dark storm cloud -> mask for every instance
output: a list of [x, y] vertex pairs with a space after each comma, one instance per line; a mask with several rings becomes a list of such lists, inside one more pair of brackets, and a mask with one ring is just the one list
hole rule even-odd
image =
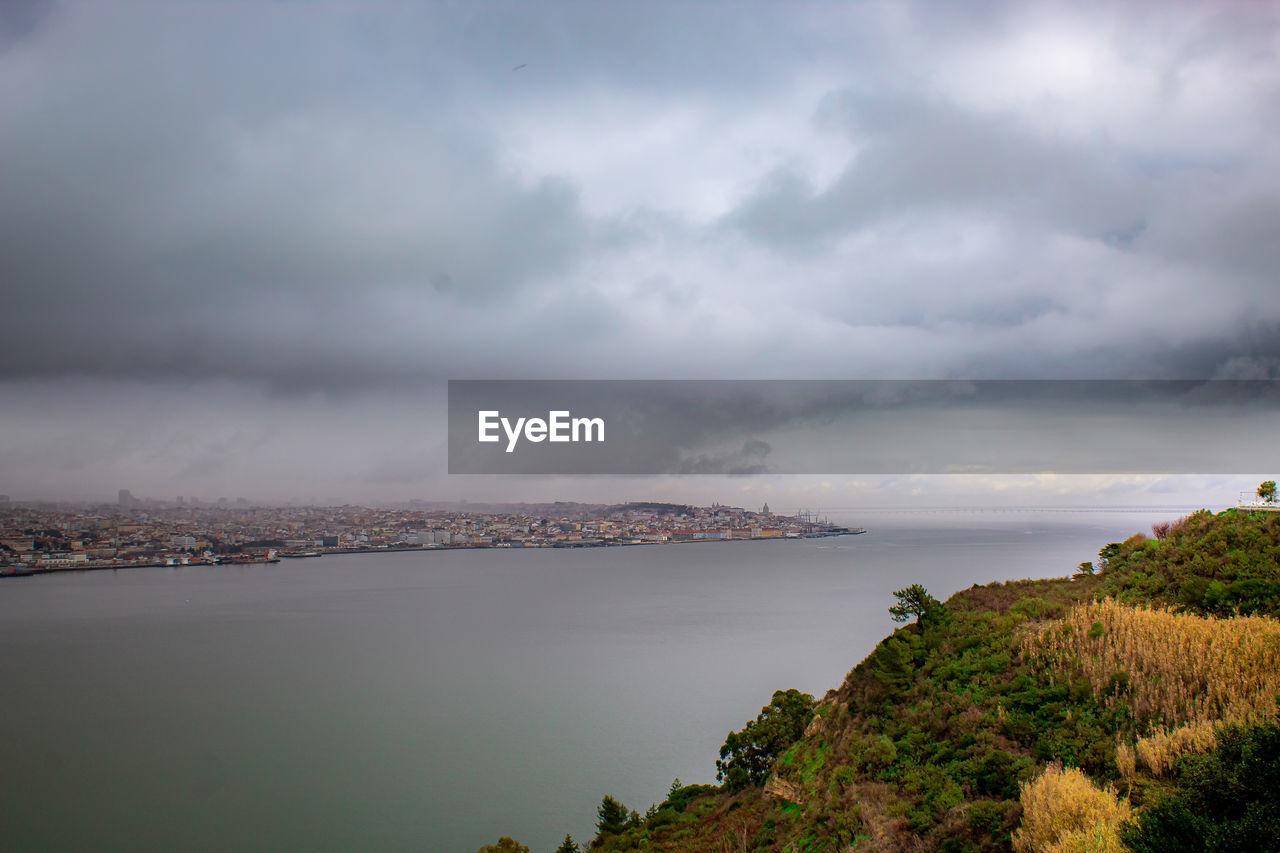
[[[54, 112], [35, 105], [3, 135], [6, 168], [0, 175], [0, 243], [8, 315], [18, 322], [6, 343], [4, 369], [10, 376], [77, 371], [154, 376], [271, 374], [277, 364], [291, 374], [287, 345], [314, 340], [317, 327], [338, 344], [336, 377], [347, 371], [378, 313], [387, 294], [414, 293], [425, 311], [446, 300], [486, 300], [570, 267], [594, 228], [580, 216], [572, 187], [551, 177], [525, 185], [499, 168], [483, 140], [451, 127], [425, 127], [384, 112], [298, 110], [260, 119], [234, 104], [207, 105], [123, 75], [104, 86], [98, 81], [73, 94], [86, 108]], [[57, 323], [59, 347], [48, 348], [49, 323]], [[302, 360], [315, 363], [319, 354], [303, 345]]]
[[0, 131], [0, 248], [6, 312], [12, 324], [0, 363], [9, 377], [77, 372], [160, 378], [226, 376], [292, 383], [330, 382], [424, 373], [421, 347], [379, 353], [369, 336], [389, 341], [384, 323], [403, 307], [420, 314], [424, 338], [431, 338], [446, 305], [464, 303], [491, 312], [510, 292], [569, 271], [589, 243], [608, 245], [624, 236], [611, 222], [590, 222], [580, 213], [573, 185], [553, 175], [525, 180], [497, 163], [495, 140], [449, 104], [450, 77], [391, 77], [384, 96], [367, 70], [383, 32], [361, 46], [358, 20], [347, 30], [259, 6], [243, 19], [196, 7], [125, 7], [106, 16], [93, 7], [77, 7], [61, 30], [40, 35], [9, 58], [11, 110]]
[[856, 230], [883, 219], [937, 212], [1017, 219], [1029, 217], [1097, 239], [1141, 231], [1149, 189], [1118, 162], [1122, 153], [1054, 138], [1052, 134], [1021, 126], [1015, 118], [966, 112], [946, 102], [923, 100], [917, 92], [833, 92], [821, 107], [820, 122], [832, 131], [847, 134], [860, 150], [837, 180], [819, 192], [798, 175], [780, 169], [728, 220], [756, 239], [782, 246], [811, 244]]
[[[1004, 44], [1082, 27], [1071, 10], [984, 9], [982, 21], [922, 7], [625, 4], [336, 7], [306, 15], [286, 3], [230, 7], [73, 4], [15, 14], [22, 37], [4, 57], [7, 114], [0, 128], [0, 244], [9, 327], [0, 368], [11, 378], [82, 373], [127, 377], [260, 380], [278, 388], [345, 387], [509, 370], [546, 375], [584, 364], [603, 375], [682, 371], [696, 333], [715, 352], [707, 372], [750, 374], [764, 367], [733, 328], [767, 315], [781, 347], [770, 366], [811, 363], [820, 339], [805, 328], [840, 320], [821, 346], [867, 373], [1007, 372], [1013, 365], [1137, 374], [1166, 363], [1206, 376], [1230, 357], [1269, 357], [1265, 337], [1279, 319], [1266, 276], [1275, 265], [1276, 185], [1256, 136], [1229, 130], [1226, 144], [1130, 139], [1132, 128], [1082, 130], [1036, 106], [1047, 97], [1089, 99], [1095, 92], [1006, 93], [993, 105], [949, 84], [946, 74]], [[1237, 111], [1274, 99], [1274, 59], [1228, 21], [1184, 12], [1189, 21], [1146, 69], [1116, 51], [1117, 73], [1156, 74], [1176, 96], [1206, 61], [1253, 75]], [[1148, 45], [1141, 13], [1098, 14], [1113, 41]], [[677, 188], [701, 180], [722, 226], [706, 229]], [[1231, 316], [1196, 311], [1208, 281], [1236, 308]], [[723, 156], [692, 172], [681, 163], [713, 144]], [[773, 309], [809, 281], [815, 301]], [[841, 273], [848, 241], [857, 241], [856, 273]], [[888, 333], [913, 356], [885, 360]], [[731, 271], [743, 236], [755, 260]], [[539, 358], [529, 361], [524, 344], [537, 329]], [[873, 350], [860, 343], [867, 328], [883, 339]], [[1134, 96], [1143, 110], [1169, 93]], [[976, 247], [949, 245], [977, 228]], [[1145, 300], [1157, 319], [1135, 316]]]
[[[200, 4], [104, 9], [73, 3], [62, 20], [10, 59], [11, 116], [0, 136], [6, 167], [0, 174], [0, 254], [11, 333], [4, 338], [0, 371], [12, 377], [83, 373], [120, 377], [258, 379], [281, 388], [333, 387], [466, 373], [485, 361], [458, 353], [466, 346], [515, 355], [513, 329], [529, 318], [579, 338], [585, 324], [606, 328], [627, 309], [564, 281], [587, 253], [603, 255], [634, 240], [633, 230], [618, 218], [584, 216], [575, 183], [557, 174], [520, 175], [501, 162], [504, 115], [532, 101], [603, 88], [660, 95], [690, 89], [743, 98], [780, 81], [788, 52], [751, 56], [770, 24], [706, 9], [681, 12], [673, 8], [380, 6], [312, 14], [269, 3], [224, 10]], [[593, 303], [600, 309], [577, 321], [580, 306]], [[54, 322], [58, 346], [48, 346]]]
[[10, 44], [31, 36], [40, 28], [55, 10], [55, 3], [50, 0], [11, 0], [0, 5], [0, 51]]

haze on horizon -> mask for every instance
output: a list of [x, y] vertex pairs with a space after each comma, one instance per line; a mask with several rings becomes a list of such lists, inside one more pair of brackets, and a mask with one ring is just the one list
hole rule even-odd
[[155, 497], [380, 500], [678, 500], [813, 507], [959, 501], [1031, 505], [1228, 503], [1260, 479], [1221, 476], [768, 478], [471, 478], [446, 475], [444, 384], [450, 378], [1280, 378], [1280, 147], [1280, 6], [1242, 3], [739, 3], [333, 4], [12, 0], [0, 11], [0, 491], [16, 498], [112, 498], [120, 487]]

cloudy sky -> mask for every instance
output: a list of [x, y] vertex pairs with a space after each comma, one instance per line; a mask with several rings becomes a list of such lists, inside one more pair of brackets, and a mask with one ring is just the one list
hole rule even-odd
[[918, 491], [1032, 501], [1230, 501], [1255, 478], [1031, 478], [930, 483], [905, 480], [511, 479], [446, 476], [444, 382], [480, 378], [1280, 378], [1280, 7], [1269, 3], [485, 2], [96, 2], [7, 0], [0, 10], [0, 490], [17, 498], [109, 498], [121, 487], [140, 495], [324, 499], [781, 499], [781, 505], [898, 501]]

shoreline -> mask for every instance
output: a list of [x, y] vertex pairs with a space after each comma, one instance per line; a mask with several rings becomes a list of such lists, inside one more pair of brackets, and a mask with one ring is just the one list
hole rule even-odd
[[788, 541], [861, 535], [868, 531], [864, 528], [843, 528], [833, 531], [816, 532], [795, 536], [739, 538], [697, 538], [661, 541], [647, 541], [563, 540], [555, 543], [516, 546], [510, 543], [470, 543], [454, 545], [414, 545], [337, 549], [327, 551], [286, 554], [282, 553], [271, 559], [259, 559], [219, 561], [201, 560], [184, 563], [152, 562], [138, 562], [60, 567], [44, 566], [22, 567], [0, 567], [0, 578], [27, 577], [41, 575], [144, 568], [169, 568], [259, 565], [281, 562], [285, 560], [310, 559], [351, 554], [454, 551], [459, 550], [481, 550], [572, 549], [738, 542]]

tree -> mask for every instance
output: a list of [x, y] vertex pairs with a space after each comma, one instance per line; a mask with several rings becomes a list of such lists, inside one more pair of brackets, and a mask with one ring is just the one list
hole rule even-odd
[[919, 636], [904, 632], [887, 638], [879, 645], [871, 658], [873, 675], [885, 685], [900, 689], [907, 687], [912, 681], [915, 674], [917, 657], [924, 652], [924, 644]]
[[1258, 487], [1256, 493], [1258, 498], [1267, 504], [1272, 504], [1276, 502], [1277, 498], [1277, 483], [1273, 480], [1268, 480], [1261, 483]]
[[747, 723], [742, 731], [730, 733], [720, 751], [720, 758], [717, 762], [717, 778], [731, 791], [764, 784], [775, 761], [792, 745], [801, 738], [814, 714], [814, 698], [795, 689], [774, 692], [770, 704], [764, 707], [755, 720]]
[[597, 826], [598, 834], [592, 846], [600, 845], [607, 836], [620, 834], [626, 829], [629, 816], [629, 811], [622, 803], [610, 795], [605, 795], [597, 812], [598, 816]]
[[889, 613], [895, 622], [904, 622], [913, 617], [922, 628], [932, 625], [941, 618], [944, 611], [943, 605], [929, 594], [923, 586], [917, 583], [893, 593], [899, 602], [889, 608]]
[[1099, 550], [1099, 555], [1098, 568], [1105, 572], [1110, 566], [1110, 560], [1120, 554], [1123, 546], [1119, 543], [1109, 543]]
[[520, 844], [509, 837], [501, 837], [496, 844], [491, 845], [487, 845], [481, 848], [477, 853], [530, 853], [530, 848]]
[[580, 853], [579, 847], [570, 834], [567, 833], [564, 840], [554, 853]]

